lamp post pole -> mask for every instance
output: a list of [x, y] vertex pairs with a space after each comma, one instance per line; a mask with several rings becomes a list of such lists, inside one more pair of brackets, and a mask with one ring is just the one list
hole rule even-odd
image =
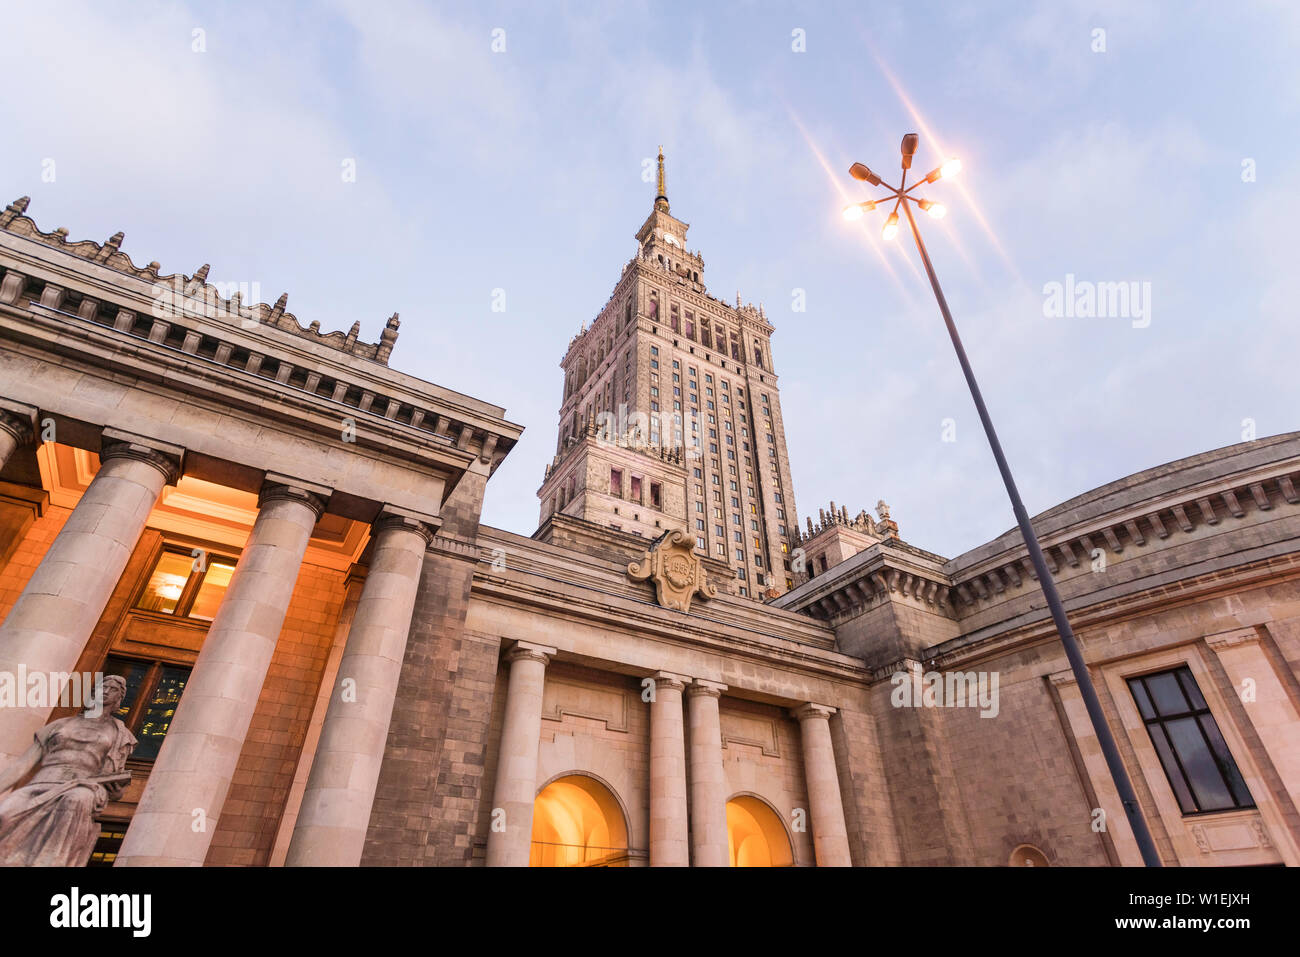
[[[1010, 500], [1031, 561], [1118, 794], [1145, 865], [1154, 868], [1162, 865], [1113, 735], [1106, 720], [1090, 674], [1011, 472], [911, 209], [913, 201], [929, 206], [909, 195], [910, 189], [895, 189], [884, 184], [896, 196], [895, 213], [888, 222], [895, 223], [897, 206], [902, 205], [953, 345]], [[917, 142], [914, 133], [903, 140], [903, 186]], [[860, 164], [855, 164], [852, 172], [855, 178], [882, 185], [878, 177]], [[911, 187], [941, 178], [942, 167]], [[862, 209], [875, 207], [875, 202], [859, 205]]]

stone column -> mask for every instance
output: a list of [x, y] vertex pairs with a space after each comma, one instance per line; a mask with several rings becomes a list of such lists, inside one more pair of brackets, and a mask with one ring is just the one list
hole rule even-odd
[[399, 680], [426, 547], [433, 539], [433, 528], [413, 517], [388, 513], [376, 522], [369, 569], [343, 654], [286, 861], [286, 866], [356, 866], [360, 863]]
[[31, 441], [33, 437], [30, 417], [26, 417], [6, 408], [0, 407], [0, 469], [3, 469], [5, 465], [15, 450]]
[[545, 667], [555, 649], [518, 641], [505, 658], [510, 667], [508, 682], [505, 718], [500, 743], [487, 849], [486, 862], [488, 866], [525, 866], [529, 865], [539, 746]]
[[813, 833], [816, 864], [822, 867], [852, 866], [845, 819], [828, 718], [836, 709], [808, 702], [793, 712], [800, 722], [805, 775]]
[[206, 637], [116, 861], [116, 866], [169, 865], [201, 866], [206, 858], [292, 595], [305, 550], [328, 491], [270, 475], [259, 497], [259, 512], [220, 607]]
[[698, 867], [729, 866], [730, 860], [726, 814], [726, 787], [722, 761], [722, 749], [718, 699], [727, 686], [712, 682], [697, 680], [687, 690], [690, 737], [690, 813], [692, 865]]
[[[165, 485], [177, 481], [181, 450], [106, 431], [100, 454], [101, 466], [29, 580], [0, 629], [0, 673], [72, 673]], [[35, 732], [48, 720], [53, 701], [37, 707], [0, 707], [0, 767], [28, 748]]]
[[689, 866], [688, 813], [682, 692], [686, 682], [679, 676], [660, 672], [654, 676], [654, 695], [650, 709], [650, 793], [649, 858], [651, 866]]

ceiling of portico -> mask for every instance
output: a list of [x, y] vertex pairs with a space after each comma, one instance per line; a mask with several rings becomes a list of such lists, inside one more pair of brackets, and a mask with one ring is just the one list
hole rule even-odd
[[[257, 498], [254, 494], [188, 476], [181, 477], [176, 486], [167, 486], [149, 517], [147, 526], [182, 539], [239, 549], [243, 548], [257, 515]], [[52, 505], [73, 509], [99, 469], [99, 456], [91, 451], [46, 441], [40, 445], [36, 454], [43, 487], [49, 494]], [[304, 562], [344, 571], [359, 559], [368, 541], [367, 525], [338, 515], [323, 514], [314, 529]]]

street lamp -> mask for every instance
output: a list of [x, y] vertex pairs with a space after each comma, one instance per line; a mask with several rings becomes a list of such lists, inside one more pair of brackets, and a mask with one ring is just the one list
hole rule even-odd
[[902, 141], [902, 180], [897, 188], [888, 185], [865, 165], [856, 162], [849, 170], [853, 178], [890, 190], [889, 196], [850, 205], [844, 209], [845, 219], [856, 219], [891, 198], [895, 203], [882, 231], [882, 237], [889, 241], [898, 234], [898, 210], [901, 205], [907, 219], [1009, 497], [1028, 552], [1117, 791], [1146, 866], [1157, 867], [1162, 865], [1114, 738], [1105, 719], [1097, 694], [1053, 579], [1016, 486], [911, 209], [913, 203], [937, 219], [947, 212], [942, 205], [910, 195], [917, 186], [957, 174], [961, 168], [960, 159], [950, 159], [908, 188], [906, 180], [918, 142], [917, 134], [907, 134]]

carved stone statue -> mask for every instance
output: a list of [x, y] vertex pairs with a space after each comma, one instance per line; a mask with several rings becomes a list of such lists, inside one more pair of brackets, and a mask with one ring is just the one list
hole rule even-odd
[[635, 580], [653, 579], [656, 589], [656, 597], [661, 606], [689, 613], [692, 597], [697, 593], [706, 600], [718, 594], [716, 588], [708, 582], [704, 566], [694, 551], [693, 541], [681, 530], [670, 530], [654, 543], [642, 561], [628, 564], [628, 575]]
[[[125, 696], [126, 684], [120, 676], [106, 676], [102, 682], [97, 717], [90, 711], [53, 721], [36, 732], [32, 746], [0, 774], [0, 866], [81, 866], [87, 864], [101, 829], [94, 818], [110, 801], [120, 798], [132, 776], [124, 767], [137, 739], [114, 714]], [[25, 785], [12, 789], [35, 768], [35, 773]]]
[[883, 500], [879, 500], [876, 508], [879, 518], [882, 522], [890, 520], [890, 508]]

